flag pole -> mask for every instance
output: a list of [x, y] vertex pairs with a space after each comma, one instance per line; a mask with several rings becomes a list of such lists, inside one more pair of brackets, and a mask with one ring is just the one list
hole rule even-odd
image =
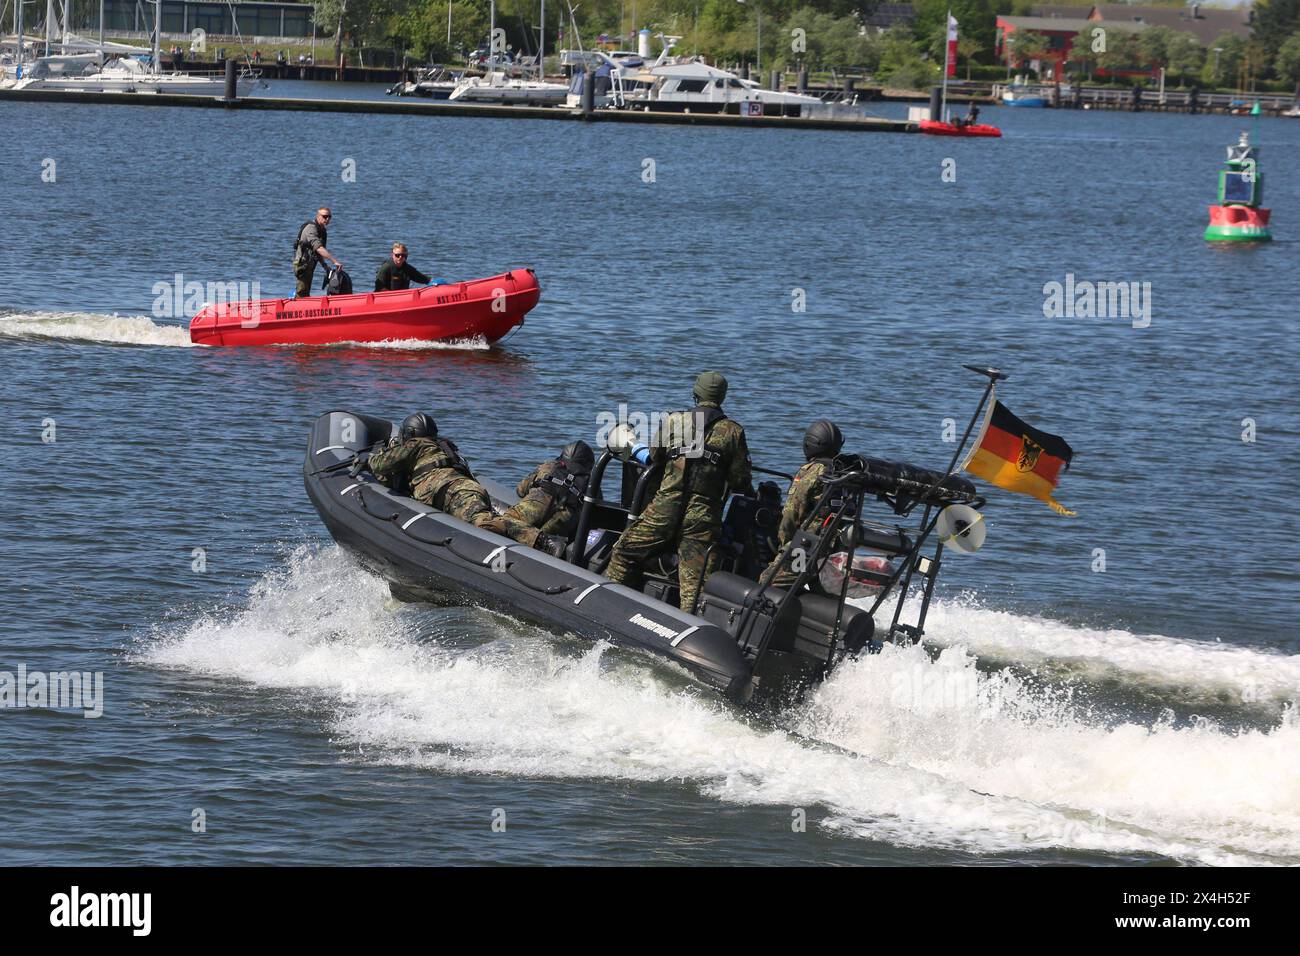
[[963, 365], [963, 368], [988, 377], [988, 382], [975, 412], [970, 421], [954, 455], [947, 469], [947, 475], [951, 477], [964, 449], [965, 445], [989, 398], [993, 393], [996, 382], [1007, 379], [1008, 375], [995, 368], [985, 366]]
[[944, 49], [945, 53], [942, 82], [940, 121], [947, 123], [946, 100], [946, 92], [948, 73], [949, 46], [948, 37], [951, 30], [951, 11], [949, 7], [944, 23]]

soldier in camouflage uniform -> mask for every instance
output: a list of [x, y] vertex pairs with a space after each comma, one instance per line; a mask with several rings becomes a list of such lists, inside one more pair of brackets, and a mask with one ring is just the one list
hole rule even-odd
[[835, 455], [840, 452], [844, 440], [840, 429], [829, 420], [821, 419], [810, 424], [803, 439], [803, 450], [807, 460], [791, 481], [779, 526], [779, 544], [777, 556], [763, 573], [760, 580], [769, 581], [776, 587], [788, 587], [794, 584], [798, 576], [798, 555], [792, 552], [784, 567], [779, 567], [781, 554], [794, 536], [797, 530], [813, 531], [822, 518], [814, 510], [826, 488], [820, 479], [830, 470]]
[[594, 451], [584, 441], [575, 441], [564, 447], [559, 457], [544, 462], [519, 482], [516, 491], [521, 500], [486, 526], [491, 530], [538, 549], [555, 554], [553, 537], [563, 544], [573, 533], [578, 520], [582, 499], [594, 461]]
[[375, 477], [389, 487], [462, 520], [480, 527], [487, 525], [494, 516], [488, 492], [474, 479], [468, 464], [449, 439], [438, 437], [436, 424], [430, 416], [418, 412], [403, 420], [398, 436], [399, 444], [369, 456], [369, 467]]
[[675, 551], [678, 558], [679, 607], [692, 613], [705, 577], [719, 559], [714, 545], [721, 533], [721, 516], [727, 487], [753, 495], [750, 458], [742, 425], [726, 417], [719, 408], [727, 393], [727, 380], [715, 371], [699, 374], [694, 385], [695, 409], [674, 414], [663, 423], [653, 443], [651, 462], [664, 462], [663, 478], [655, 496], [639, 516], [631, 521], [614, 548], [606, 573], [611, 580], [634, 587], [639, 584], [642, 563], [657, 555]]

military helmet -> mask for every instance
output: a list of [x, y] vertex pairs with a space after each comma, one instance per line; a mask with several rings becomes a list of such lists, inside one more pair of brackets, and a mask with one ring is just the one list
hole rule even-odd
[[403, 420], [399, 432], [399, 440], [403, 442], [413, 438], [437, 438], [438, 430], [436, 422], [431, 416], [424, 413], [414, 413]]
[[727, 380], [721, 373], [714, 371], [708, 371], [698, 374], [694, 384], [694, 397], [697, 402], [709, 401], [720, 405], [725, 399], [728, 388]]
[[570, 443], [563, 448], [559, 457], [566, 467], [571, 471], [578, 474], [589, 474], [594, 466], [594, 451], [585, 441], [578, 440]]
[[806, 431], [803, 440], [803, 451], [808, 460], [819, 458], [833, 457], [839, 453], [843, 446], [844, 438], [839, 428], [828, 419], [820, 419], [813, 422]]

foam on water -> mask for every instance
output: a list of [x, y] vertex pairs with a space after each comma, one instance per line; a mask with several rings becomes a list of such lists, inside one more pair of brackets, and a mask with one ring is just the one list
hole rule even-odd
[[1055, 848], [1160, 856], [1205, 863], [1300, 862], [1300, 725], [1288, 716], [1272, 731], [1229, 734], [1206, 722], [1187, 727], [1103, 724], [1076, 710], [1068, 693], [1029, 689], [1006, 671], [984, 675], [964, 647], [949, 647], [933, 663], [923, 649], [894, 647], [846, 665], [791, 716], [792, 729], [855, 751], [841, 752], [762, 725], [661, 666], [621, 652], [551, 639], [525, 627], [483, 617], [481, 643], [466, 649], [463, 618], [393, 603], [382, 581], [358, 569], [336, 547], [300, 548], [285, 567], [261, 580], [242, 609], [208, 616], [144, 640], [139, 655], [150, 664], [245, 681], [255, 689], [302, 690], [324, 703], [330, 730], [342, 744], [374, 762], [415, 765], [446, 773], [679, 782], [719, 801], [806, 808], [810, 823], [848, 835], [910, 846], [952, 848], [983, 854]]
[[[34, 339], [53, 339], [94, 343], [174, 347], [201, 347], [190, 341], [188, 326], [157, 322], [144, 315], [127, 315], [80, 312], [26, 312], [0, 315], [0, 336]], [[405, 350], [429, 350], [440, 349], [482, 351], [491, 347], [483, 335], [453, 340], [433, 341], [412, 338], [374, 342], [345, 341], [322, 347], [330, 348], [342, 347]], [[284, 345], [279, 347], [292, 348], [305, 346]]]
[[157, 322], [144, 315], [103, 314], [83, 312], [28, 312], [0, 316], [0, 335], [18, 338], [67, 340], [97, 343], [173, 347], [193, 347], [187, 327]]
[[969, 596], [933, 604], [926, 622], [927, 640], [946, 646], [963, 645], [979, 656], [1036, 666], [1049, 661], [1088, 679], [1115, 679], [1152, 688], [1175, 688], [1184, 702], [1198, 703], [1224, 697], [1237, 701], [1291, 703], [1300, 702], [1300, 656], [1223, 642], [1193, 641], [1157, 635], [1138, 635], [1124, 630], [1081, 627], [1043, 618], [984, 608], [976, 598]]

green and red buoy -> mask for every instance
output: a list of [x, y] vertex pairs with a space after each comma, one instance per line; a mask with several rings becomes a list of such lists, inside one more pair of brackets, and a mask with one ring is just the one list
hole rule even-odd
[[1238, 143], [1228, 147], [1228, 157], [1224, 169], [1219, 171], [1218, 204], [1209, 206], [1210, 222], [1204, 233], [1204, 240], [1219, 242], [1264, 242], [1272, 239], [1269, 226], [1271, 210], [1262, 207], [1262, 177], [1258, 165], [1259, 147], [1249, 145], [1248, 134], [1243, 132]]

